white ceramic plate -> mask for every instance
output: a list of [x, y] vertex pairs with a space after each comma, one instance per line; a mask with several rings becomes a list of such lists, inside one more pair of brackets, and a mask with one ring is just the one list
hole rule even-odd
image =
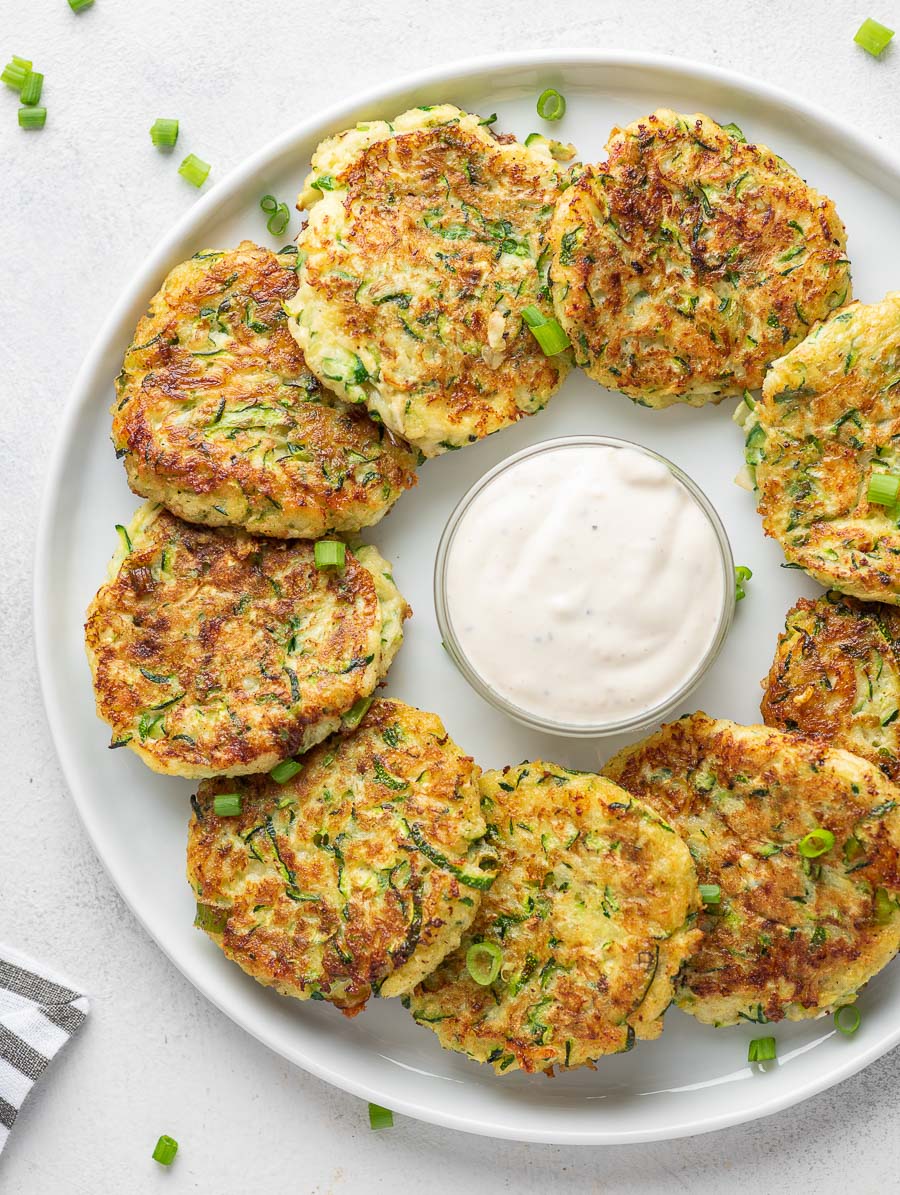
[[[524, 136], [538, 126], [534, 100], [545, 86], [557, 86], [568, 98], [568, 113], [552, 133], [577, 144], [585, 161], [598, 157], [610, 128], [665, 106], [737, 122], [752, 140], [767, 142], [833, 199], [848, 228], [856, 296], [873, 301], [900, 284], [900, 243], [895, 235], [900, 167], [882, 148], [825, 114], [775, 89], [714, 69], [641, 54], [557, 52], [500, 58], [427, 72], [318, 116], [264, 149], [207, 194], [154, 252], [127, 288], [82, 368], [65, 414], [49, 474], [37, 551], [35, 613], [39, 669], [52, 732], [71, 790], [99, 855], [131, 908], [180, 969], [229, 1016], [280, 1054], [337, 1086], [401, 1112], [458, 1129], [524, 1140], [565, 1143], [631, 1142], [702, 1132], [772, 1113], [839, 1081], [879, 1056], [900, 1039], [900, 965], [895, 963], [874, 980], [861, 999], [862, 1027], [851, 1040], [835, 1034], [831, 1020], [777, 1026], [779, 1065], [770, 1073], [752, 1074], [745, 1061], [752, 1026], [713, 1030], [672, 1009], [662, 1038], [590, 1070], [547, 1078], [504, 1076], [439, 1049], [432, 1032], [416, 1026], [397, 1001], [375, 1002], [353, 1021], [324, 1004], [300, 1004], [257, 986], [192, 926], [194, 904], [183, 874], [189, 784], [156, 777], [127, 751], [108, 752], [109, 730], [96, 719], [82, 640], [83, 613], [115, 548], [114, 522], [126, 522], [136, 504], [110, 446], [108, 410], [115, 376], [136, 321], [169, 268], [200, 249], [261, 236], [260, 195], [293, 196], [319, 139], [363, 118], [390, 117], [411, 106], [445, 101], [500, 118], [497, 128]], [[745, 722], [758, 721], [759, 679], [766, 673], [786, 610], [796, 597], [816, 590], [799, 572], [780, 570], [781, 551], [764, 540], [751, 496], [731, 484], [742, 458], [741, 434], [730, 420], [733, 401], [716, 408], [649, 411], [603, 391], [576, 372], [545, 412], [477, 445], [426, 464], [419, 485], [370, 536], [395, 564], [395, 576], [416, 612], [390, 679], [389, 692], [442, 716], [454, 738], [486, 768], [540, 756], [578, 767], [594, 767], [620, 744], [540, 738], [502, 716], [472, 693], [440, 647], [431, 595], [433, 556], [445, 520], [466, 487], [503, 457], [539, 440], [576, 432], [631, 438], [667, 455], [696, 479], [719, 508], [737, 559], [755, 572], [723, 653], [691, 704]]]

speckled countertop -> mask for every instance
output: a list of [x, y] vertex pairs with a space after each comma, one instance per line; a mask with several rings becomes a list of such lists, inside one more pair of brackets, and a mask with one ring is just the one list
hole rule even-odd
[[[348, 1193], [425, 1188], [437, 1192], [551, 1192], [792, 1191], [813, 1185], [821, 1192], [884, 1192], [898, 1187], [897, 1118], [900, 1054], [895, 1051], [846, 1083], [778, 1116], [708, 1136], [632, 1147], [563, 1149], [472, 1138], [400, 1118], [392, 1132], [370, 1133], [363, 1103], [289, 1066], [227, 1020], [176, 971], [126, 910], [95, 856], [67, 794], [42, 711], [31, 642], [31, 557], [45, 465], [59, 415], [82, 357], [131, 272], [196, 195], [150, 147], [146, 131], [157, 114], [180, 114], [185, 144], [215, 165], [215, 178], [314, 109], [414, 69], [476, 54], [551, 46], [643, 49], [725, 66], [788, 87], [876, 135], [898, 142], [900, 43], [876, 63], [852, 44], [853, 32], [866, 14], [900, 29], [900, 3], [784, 0], [657, 3], [652, 0], [455, 0], [337, 0], [270, 4], [216, 0], [101, 0], [77, 18], [63, 0], [0, 1], [3, 61], [13, 53], [33, 58], [46, 75], [47, 128], [39, 134], [19, 133], [13, 94], [0, 94], [1, 325], [3, 337], [0, 509], [4, 563], [0, 578], [3, 791], [0, 848], [0, 938], [53, 961], [84, 982], [94, 1001], [89, 1024], [28, 1101], [0, 1164], [0, 1189], [7, 1195], [54, 1195], [195, 1191], [226, 1195], [271, 1190]], [[178, 1136], [183, 1150], [169, 1173], [150, 1163], [149, 1152], [161, 1130]]]

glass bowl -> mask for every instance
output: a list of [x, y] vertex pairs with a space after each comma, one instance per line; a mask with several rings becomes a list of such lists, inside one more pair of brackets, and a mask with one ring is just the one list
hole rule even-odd
[[[735, 573], [730, 543], [718, 514], [699, 486], [671, 461], [642, 445], [621, 439], [594, 435], [579, 435], [552, 439], [527, 448], [511, 456], [491, 469], [470, 488], [451, 513], [440, 540], [435, 561], [434, 596], [436, 615], [445, 648], [472, 688], [498, 710], [532, 729], [566, 737], [601, 737], [642, 729], [661, 720], [679, 706], [704, 678], [718, 656], [731, 625], [735, 604]], [[572, 723], [552, 720], [521, 707], [499, 692], [480, 675], [467, 656], [454, 629], [447, 593], [448, 564], [453, 542], [461, 521], [473, 501], [501, 475], [525, 459], [571, 446], [601, 445], [635, 450], [663, 464], [688, 492], [710, 523], [720, 552], [723, 584], [723, 599], [715, 632], [705, 652], [680, 686], [656, 704], [621, 719], [599, 723]]]

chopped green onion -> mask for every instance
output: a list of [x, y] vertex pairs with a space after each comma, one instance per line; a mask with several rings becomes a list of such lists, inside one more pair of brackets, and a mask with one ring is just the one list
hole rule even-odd
[[260, 207], [264, 213], [268, 215], [267, 228], [270, 233], [275, 236], [282, 236], [290, 221], [290, 211], [285, 203], [280, 203], [272, 194], [266, 194], [260, 201]]
[[[160, 1136], [152, 1154], [152, 1159], [164, 1166], [169, 1166], [174, 1159], [178, 1150], [178, 1144], [176, 1140], [167, 1135]], [[70, 0], [71, 5], [74, 0]], [[89, 4], [93, 0], [88, 0]]]
[[171, 118], [157, 118], [151, 127], [150, 134], [153, 145], [158, 148], [171, 148], [176, 144], [179, 133], [179, 120]]
[[798, 844], [798, 852], [806, 858], [815, 858], [827, 852], [834, 846], [835, 836], [831, 831], [821, 828], [816, 828], [801, 839]]
[[877, 57], [881, 55], [894, 36], [894, 31], [871, 18], [867, 18], [861, 25], [854, 36], [854, 42], [859, 45], [871, 55]]
[[556, 121], [562, 118], [566, 110], [566, 100], [559, 91], [553, 88], [543, 90], [537, 101], [537, 113], [543, 119], [550, 121]]
[[122, 524], [116, 524], [115, 529], [119, 537], [126, 554], [129, 554], [132, 550], [132, 543], [127, 530]]
[[221, 906], [206, 904], [198, 902], [196, 906], [196, 913], [194, 921], [194, 925], [208, 932], [217, 933], [223, 933], [228, 920], [229, 910]]
[[386, 1128], [391, 1128], [394, 1124], [392, 1111], [373, 1103], [368, 1104], [370, 1127], [373, 1130], [378, 1130]]
[[0, 76], [0, 80], [13, 90], [20, 92], [32, 67], [31, 61], [13, 55], [11, 61], [5, 65]]
[[570, 342], [566, 334], [556, 319], [545, 317], [538, 307], [531, 305], [524, 308], [522, 312], [522, 318], [531, 331], [546, 356], [554, 356], [568, 347]]
[[374, 696], [370, 696], [358, 699], [347, 713], [343, 716], [343, 724], [346, 728], [355, 729], [359, 725], [371, 706], [374, 700]]
[[194, 186], [200, 188], [206, 180], [211, 170], [210, 165], [191, 153], [186, 156], [179, 167], [178, 173]]
[[214, 797], [214, 812], [216, 816], [224, 817], [229, 816], [238, 816], [242, 810], [242, 796], [238, 793], [227, 793], [225, 794], [219, 794]]
[[854, 1005], [845, 1005], [837, 1008], [834, 1014], [834, 1022], [838, 1031], [847, 1036], [852, 1036], [857, 1030], [861, 1022], [861, 1015], [858, 1008]]
[[887, 890], [883, 887], [878, 887], [875, 892], [874, 896], [875, 900], [875, 920], [877, 924], [886, 924], [890, 922], [897, 907], [896, 903], [892, 900]]
[[745, 598], [746, 594], [743, 583], [752, 578], [752, 571], [748, 566], [739, 565], [735, 567], [735, 600], [739, 601]]
[[868, 502], [886, 506], [891, 506], [896, 503], [900, 489], [900, 476], [882, 473], [873, 473], [870, 478], [867, 493]]
[[495, 943], [487, 942], [478, 942], [470, 946], [466, 954], [466, 967], [469, 974], [475, 982], [483, 986], [489, 986], [498, 976], [502, 963], [502, 951]]
[[21, 128], [26, 129], [42, 129], [46, 123], [47, 109], [44, 107], [33, 107], [20, 107], [18, 111], [18, 123]]
[[719, 885], [705, 884], [700, 884], [699, 888], [701, 899], [705, 905], [718, 905], [721, 901], [721, 889]]
[[77, 13], [91, 6], [94, 2], [94, 0], [68, 0], [69, 5], [73, 12]]
[[753, 1039], [750, 1041], [748, 1049], [748, 1062], [762, 1062], [774, 1060], [776, 1057], [776, 1039], [772, 1036]]
[[21, 90], [20, 96], [22, 104], [28, 106], [37, 105], [41, 97], [44, 75], [41, 73], [30, 70], [27, 74]]
[[317, 568], [322, 569], [333, 567], [344, 568], [346, 559], [346, 546], [342, 541], [320, 540], [314, 544], [314, 560]]
[[735, 139], [741, 142], [746, 142], [746, 139], [739, 126], [735, 122], [731, 122], [721, 127]]
[[280, 762], [271, 769], [268, 776], [275, 782], [279, 784], [283, 784], [290, 780], [302, 770], [303, 765], [294, 759], [287, 759]]

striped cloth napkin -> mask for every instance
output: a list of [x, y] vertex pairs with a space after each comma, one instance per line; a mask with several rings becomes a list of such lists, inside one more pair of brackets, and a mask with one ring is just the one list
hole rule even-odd
[[58, 1051], [81, 1026], [89, 1010], [87, 998], [45, 967], [0, 942], [0, 1154], [4, 1147], [19, 1110], [32, 1087]]

